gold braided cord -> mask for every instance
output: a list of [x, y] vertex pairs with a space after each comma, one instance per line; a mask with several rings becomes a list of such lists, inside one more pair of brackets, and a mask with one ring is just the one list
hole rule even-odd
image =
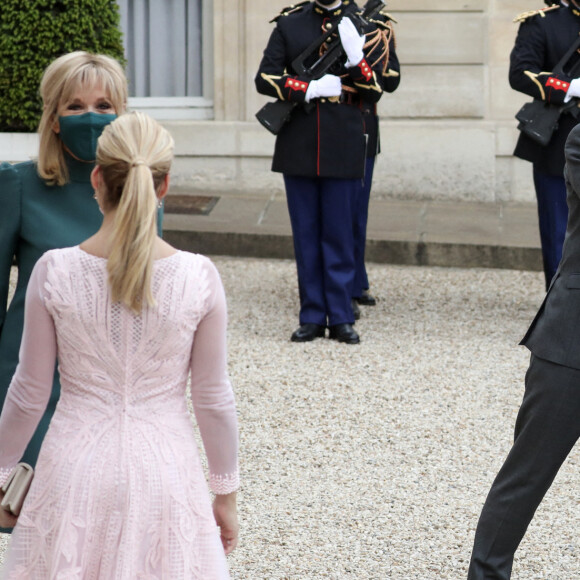
[[[364, 47], [371, 68], [374, 68], [378, 63], [382, 62], [382, 74], [384, 75], [388, 67], [388, 63], [390, 54], [390, 42], [393, 41], [393, 46], [395, 46], [395, 35], [392, 26], [388, 25], [384, 28], [378, 28], [374, 31], [370, 33], [367, 33], [367, 41]], [[373, 53], [382, 46], [381, 52], [373, 57]], [[375, 59], [371, 61], [372, 57]]]

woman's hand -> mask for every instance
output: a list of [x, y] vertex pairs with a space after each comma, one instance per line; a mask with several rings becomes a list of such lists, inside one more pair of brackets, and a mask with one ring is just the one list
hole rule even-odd
[[236, 492], [224, 495], [216, 495], [213, 504], [213, 511], [216, 522], [220, 529], [220, 535], [226, 556], [234, 550], [237, 545], [238, 541], [239, 526], [238, 522], [236, 498]]
[[[13, 528], [16, 524], [18, 518], [11, 513], [7, 511], [0, 507], [0, 527], [7, 528]], [[3, 498], [5, 493], [0, 492], [0, 502]]]

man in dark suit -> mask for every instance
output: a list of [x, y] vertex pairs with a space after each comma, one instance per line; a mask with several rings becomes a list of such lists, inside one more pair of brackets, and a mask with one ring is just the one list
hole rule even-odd
[[[565, 74], [556, 74], [552, 71], [578, 37], [580, 30], [580, 13], [577, 0], [571, 0], [569, 6], [558, 6], [558, 0], [546, 0], [547, 8], [526, 13], [517, 18], [521, 23], [513, 50], [510, 57], [509, 81], [512, 88], [545, 102], [560, 105], [564, 103], [573, 79]], [[545, 279], [547, 288], [558, 266], [561, 256], [567, 219], [566, 190], [562, 175], [564, 164], [564, 145], [569, 132], [580, 121], [569, 114], [563, 114], [551, 140], [545, 147], [521, 133], [513, 155], [532, 162], [537, 202]]]
[[580, 436], [580, 125], [571, 131], [565, 146], [565, 177], [569, 215], [562, 259], [543, 304], [521, 343], [531, 350], [531, 359], [525, 380], [525, 394], [516, 420], [514, 444], [495, 480], [488, 495], [478, 523], [468, 576], [469, 580], [506, 580], [510, 578], [514, 555], [538, 506], [552, 483], [559, 469]]
[[[361, 180], [364, 176], [366, 140], [362, 113], [359, 106], [363, 99], [370, 104], [379, 100], [383, 90], [377, 74], [382, 74], [382, 63], [378, 62], [375, 67], [365, 53], [365, 35], [358, 32], [349, 16], [360, 10], [352, 0], [318, 0], [303, 2], [282, 11], [264, 53], [255, 81], [258, 92], [278, 99], [297, 103], [288, 122], [277, 135], [272, 169], [283, 174], [293, 235], [300, 299], [300, 326], [291, 336], [291, 341], [304, 342], [324, 336], [328, 326], [330, 338], [349, 344], [359, 343], [359, 337], [353, 327], [354, 317], [351, 302], [354, 273], [353, 208]], [[338, 27], [336, 42], [342, 43], [345, 56], [339, 67], [316, 81], [298, 75], [291, 63], [336, 23]], [[313, 54], [309, 66], [319, 58], [320, 54]]]

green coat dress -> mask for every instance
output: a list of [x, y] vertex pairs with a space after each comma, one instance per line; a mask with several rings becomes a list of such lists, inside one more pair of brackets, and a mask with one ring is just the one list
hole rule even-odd
[[[4, 403], [5, 397], [17, 364], [23, 326], [25, 295], [30, 275], [37, 260], [48, 250], [77, 245], [95, 233], [101, 225], [102, 215], [93, 196], [94, 192], [90, 183], [90, 174], [94, 165], [78, 162], [69, 158], [70, 182], [63, 186], [47, 186], [38, 175], [36, 165], [33, 161], [12, 165], [6, 163], [0, 164], [0, 405]], [[60, 389], [58, 373], [55, 368], [52, 394], [48, 407], [24, 455], [22, 460], [34, 465], [42, 442], [59, 397]], [[6, 311], [10, 270], [14, 257], [18, 268], [18, 280], [16, 290], [10, 306]], [[162, 215], [160, 211], [159, 224], [160, 230]]]

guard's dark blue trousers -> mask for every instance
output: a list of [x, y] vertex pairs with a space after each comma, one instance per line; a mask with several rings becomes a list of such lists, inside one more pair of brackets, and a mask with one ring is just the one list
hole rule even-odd
[[365, 265], [365, 253], [369, 203], [375, 162], [376, 156], [366, 158], [365, 176], [363, 181], [359, 182], [359, 192], [356, 199], [353, 214], [354, 249], [355, 265], [355, 277], [353, 287], [353, 297], [360, 297], [364, 290], [369, 289], [369, 283]]
[[568, 214], [568, 209], [566, 201], [566, 189], [564, 177], [546, 174], [534, 167], [533, 173], [537, 202], [540, 234], [546, 287], [547, 289], [558, 267], [562, 254], [562, 249], [565, 236]]
[[330, 326], [338, 324], [354, 322], [351, 300], [355, 269], [352, 213], [361, 179], [310, 178], [284, 175], [288, 206], [292, 229], [297, 270], [300, 300], [300, 324], [311, 323]]

